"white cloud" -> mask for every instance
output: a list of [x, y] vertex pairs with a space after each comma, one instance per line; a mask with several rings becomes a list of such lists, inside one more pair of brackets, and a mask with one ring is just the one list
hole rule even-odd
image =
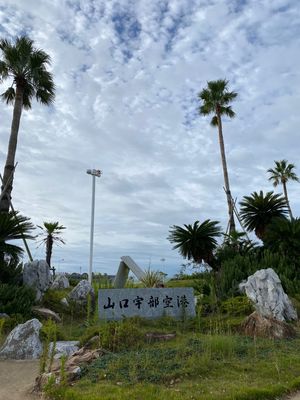
[[[237, 115], [233, 121], [224, 120], [224, 134], [233, 196], [239, 199], [255, 190], [272, 190], [265, 172], [276, 160], [285, 158], [297, 165], [299, 141], [298, 137], [300, 85], [299, 70], [299, 9], [297, 1], [203, 1], [197, 0], [157, 1], [34, 1], [0, 0], [1, 37], [13, 38], [25, 32], [52, 57], [52, 70], [57, 88], [55, 106], [48, 109], [35, 103], [31, 111], [23, 113], [17, 155], [18, 165], [14, 184], [13, 199], [16, 207], [38, 224], [45, 220], [58, 220], [66, 226], [67, 245], [54, 251], [54, 257], [61, 269], [86, 270], [88, 262], [91, 190], [91, 181], [85, 170], [90, 167], [103, 169], [103, 176], [96, 181], [95, 266], [98, 271], [115, 273], [120, 255], [130, 254], [146, 268], [150, 259], [153, 266], [161, 267], [160, 258], [165, 257], [164, 269], [176, 273], [182, 261], [166, 239], [170, 225], [188, 223], [208, 218], [220, 220], [225, 230], [227, 213], [217, 135], [217, 131], [209, 126], [209, 120], [198, 115], [197, 93], [212, 79], [226, 78], [239, 96], [233, 107]], [[3, 104], [0, 108], [0, 164], [3, 168], [13, 108]], [[299, 185], [290, 184], [291, 203], [295, 216], [300, 214]], [[43, 249], [34, 250], [36, 256], [41, 256]]]

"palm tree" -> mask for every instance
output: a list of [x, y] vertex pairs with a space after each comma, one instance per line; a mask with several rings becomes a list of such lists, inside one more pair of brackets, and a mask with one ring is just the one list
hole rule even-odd
[[217, 237], [221, 236], [221, 229], [218, 221], [205, 220], [202, 224], [197, 220], [193, 225], [189, 224], [182, 227], [174, 225], [170, 228], [168, 239], [170, 242], [175, 244], [173, 249], [178, 249], [180, 253], [183, 257], [196, 263], [201, 263], [203, 260], [212, 266], [214, 259], [213, 252], [217, 246]]
[[42, 239], [42, 243], [46, 244], [46, 261], [50, 268], [53, 272], [53, 275], [55, 275], [55, 268], [51, 266], [51, 261], [53, 245], [55, 243], [60, 243], [65, 244], [64, 240], [62, 239], [60, 235], [63, 230], [66, 229], [64, 226], [59, 224], [59, 222], [43, 222], [43, 226], [38, 226], [38, 228], [42, 229], [44, 233], [41, 233], [41, 235], [46, 236]]
[[275, 161], [275, 167], [274, 169], [270, 168], [267, 172], [271, 174], [268, 181], [272, 181], [275, 188], [280, 182], [283, 186], [284, 195], [285, 197], [289, 213], [291, 219], [293, 219], [293, 217], [288, 198], [287, 190], [287, 186], [286, 185], [289, 180], [291, 180], [299, 182], [299, 179], [293, 170], [295, 168], [294, 164], [288, 164], [288, 160], [283, 160], [279, 161]]
[[226, 160], [225, 150], [222, 127], [222, 116], [224, 115], [232, 118], [236, 115], [229, 104], [237, 97], [237, 93], [228, 91], [227, 84], [228, 86], [228, 80], [217, 80], [207, 82], [207, 88], [203, 89], [199, 94], [199, 98], [203, 103], [198, 110], [201, 115], [208, 115], [213, 114], [211, 125], [218, 128], [220, 150], [223, 170], [225, 188], [228, 206], [229, 220], [229, 233], [235, 231], [235, 225], [233, 211], [233, 203], [230, 189], [228, 172]]
[[285, 199], [282, 195], [278, 194], [274, 194], [274, 192], [267, 192], [265, 196], [262, 190], [260, 193], [254, 192], [249, 196], [244, 196], [242, 201], [240, 203], [240, 216], [245, 226], [248, 231], [253, 231], [254, 229], [256, 235], [259, 239], [264, 240], [264, 238], [267, 226], [269, 225], [274, 218], [284, 218], [288, 212]]
[[26, 239], [31, 239], [35, 238], [30, 234], [34, 227], [28, 218], [21, 215], [17, 212], [0, 212], [0, 263], [4, 261], [5, 256], [17, 260], [22, 253], [23, 253], [23, 249], [15, 244], [7, 243], [15, 240]]
[[9, 88], [1, 95], [3, 100], [8, 104], [13, 104], [13, 117], [6, 161], [3, 177], [2, 192], [6, 192], [0, 202], [0, 211], [8, 212], [10, 204], [14, 171], [15, 157], [22, 109], [30, 109], [33, 97], [35, 96], [36, 100], [45, 105], [50, 105], [54, 99], [54, 86], [52, 74], [46, 70], [46, 66], [50, 63], [50, 57], [43, 51], [33, 47], [33, 41], [25, 36], [21, 36], [13, 43], [5, 39], [0, 40], [0, 49], [2, 52], [2, 59], [0, 59], [0, 76], [1, 80], [11, 79], [12, 81]]

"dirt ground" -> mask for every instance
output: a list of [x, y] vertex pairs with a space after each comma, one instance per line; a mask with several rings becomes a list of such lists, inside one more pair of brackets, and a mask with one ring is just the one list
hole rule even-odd
[[30, 391], [34, 385], [35, 379], [38, 374], [39, 366], [39, 361], [10, 361], [0, 361], [0, 400], [38, 400], [40, 397], [30, 394]]
[[[0, 361], [0, 400], [40, 400], [39, 396], [30, 393], [35, 381], [36, 376], [38, 375], [39, 365], [39, 361]], [[299, 392], [285, 398], [285, 400], [300, 400], [300, 392]]]

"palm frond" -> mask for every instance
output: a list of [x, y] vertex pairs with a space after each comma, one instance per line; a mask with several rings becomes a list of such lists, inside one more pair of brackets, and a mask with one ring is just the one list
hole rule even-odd
[[13, 103], [15, 99], [15, 89], [13, 87], [9, 87], [5, 92], [1, 94], [2, 99], [7, 103], [5, 104], [13, 104]]

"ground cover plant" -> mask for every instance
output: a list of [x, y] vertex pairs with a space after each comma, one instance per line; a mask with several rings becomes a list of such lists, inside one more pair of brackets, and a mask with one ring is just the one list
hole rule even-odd
[[[127, 346], [112, 347], [116, 333], [111, 334], [111, 342], [105, 343], [112, 351], [108, 353], [84, 369], [81, 380], [72, 386], [52, 387], [47, 391], [52, 399], [78, 400], [84, 398], [90, 400], [102, 400], [137, 399], [153, 400], [159, 398], [174, 400], [180, 399], [184, 400], [191, 399], [203, 400], [222, 399], [226, 400], [269, 399], [274, 399], [292, 389], [300, 387], [300, 356], [299, 351], [300, 339], [275, 341], [266, 339], [250, 338], [240, 335], [225, 323], [218, 326], [217, 320], [208, 322], [208, 317], [199, 317], [188, 321], [176, 321], [168, 319], [149, 321], [134, 319], [116, 323], [106, 323], [107, 326], [112, 326], [115, 333], [117, 325], [124, 330], [128, 329], [128, 338], [131, 331], [140, 332], [139, 340], [127, 338]], [[168, 342], [148, 342], [142, 333], [149, 331], [176, 331], [176, 338]], [[211, 330], [204, 328], [210, 324]]]

